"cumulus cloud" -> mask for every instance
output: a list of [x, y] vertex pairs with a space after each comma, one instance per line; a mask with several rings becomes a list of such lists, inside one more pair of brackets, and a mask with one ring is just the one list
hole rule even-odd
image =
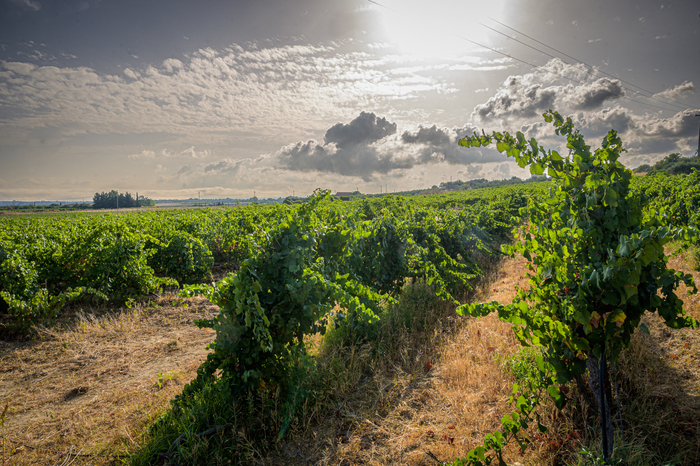
[[578, 86], [569, 85], [564, 88], [565, 92], [565, 96], [562, 100], [570, 102], [574, 110], [592, 110], [600, 107], [608, 101], [617, 99], [624, 96], [625, 92], [620, 81], [607, 78], [601, 78], [593, 82]]
[[389, 122], [384, 118], [377, 118], [374, 113], [361, 112], [360, 116], [357, 117], [348, 124], [339, 123], [328, 129], [324, 137], [326, 143], [334, 143], [338, 149], [342, 149], [361, 144], [369, 144], [395, 133], [397, 128], [396, 123]]
[[315, 140], [302, 141], [288, 145], [280, 149], [275, 155], [280, 167], [296, 171], [336, 173], [341, 175], [359, 177], [367, 181], [371, 180], [375, 175], [410, 169], [419, 165], [442, 163], [457, 165], [467, 165], [470, 173], [477, 173], [480, 169], [474, 169], [472, 164], [501, 161], [505, 158], [492, 149], [470, 150], [457, 145], [458, 138], [474, 132], [473, 127], [451, 129], [441, 128], [436, 125], [428, 127], [420, 126], [415, 130], [403, 132], [399, 138], [391, 137], [396, 133], [397, 125], [382, 118], [377, 118], [374, 113], [362, 112], [359, 117], [347, 124], [338, 123], [327, 131], [323, 144]]
[[126, 76], [132, 79], [137, 79], [141, 76], [140, 75], [139, 73], [134, 71], [129, 68], [125, 68], [123, 72]]
[[138, 159], [153, 159], [155, 156], [155, 152], [151, 150], [144, 150], [137, 154], [132, 154], [128, 156], [128, 158], [133, 160]]
[[618, 99], [626, 94], [619, 79], [597, 78], [583, 64], [569, 65], [558, 59], [552, 59], [544, 66], [528, 74], [508, 77], [494, 95], [484, 103], [476, 106], [472, 114], [474, 120], [483, 122], [503, 120], [532, 118], [551, 108], [556, 108], [562, 111], [571, 110], [595, 110], [609, 101]]
[[363, 112], [348, 124], [338, 123], [327, 130], [324, 139], [324, 145], [315, 140], [303, 141], [288, 145], [279, 150], [276, 155], [282, 167], [291, 170], [308, 172], [312, 171], [334, 173], [350, 176], [356, 176], [368, 180], [376, 173], [385, 174], [394, 169], [409, 168], [413, 166], [413, 161], [390, 153], [381, 153], [374, 144], [396, 133], [397, 125], [383, 118], [377, 118], [374, 113]]
[[194, 158], [204, 158], [210, 155], [210, 151], [208, 150], [196, 151], [193, 145], [188, 148], [183, 150], [179, 153], [179, 155], [184, 156], [188, 156]]
[[234, 160], [227, 158], [214, 163], [209, 164], [204, 167], [204, 173], [214, 175], [212, 174], [227, 175], [232, 175], [236, 174], [245, 163], [249, 159], [241, 160]]
[[660, 97], [670, 99], [675, 99], [680, 97], [684, 94], [689, 93], [694, 93], [695, 88], [692, 82], [685, 81], [683, 83], [663, 91], [654, 95], [654, 97]]

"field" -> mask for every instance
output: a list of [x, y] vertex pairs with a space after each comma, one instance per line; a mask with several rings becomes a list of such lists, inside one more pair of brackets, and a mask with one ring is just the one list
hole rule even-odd
[[[4, 339], [0, 348], [0, 401], [9, 406], [2, 419], [3, 462], [7, 464], [230, 464], [431, 464], [463, 458], [484, 441], [484, 435], [502, 429], [502, 417], [514, 409], [509, 402], [513, 384], [532, 380], [538, 350], [521, 346], [510, 326], [492, 314], [479, 319], [454, 313], [459, 304], [495, 301], [508, 305], [519, 291], [532, 288], [532, 264], [519, 253], [511, 258], [498, 254], [499, 246], [513, 241], [510, 231], [520, 225], [519, 209], [547, 199], [548, 183], [406, 199], [389, 196], [368, 201], [336, 202], [319, 193], [307, 203], [291, 206], [227, 208], [62, 217], [58, 219], [1, 219], [0, 244], [3, 266], [0, 285], [8, 308], [1, 310]], [[615, 455], [630, 464], [696, 464], [700, 459], [700, 436], [696, 420], [700, 412], [699, 337], [695, 328], [669, 329], [657, 315], [644, 316], [650, 335], [634, 331], [630, 349], [622, 352], [615, 367], [626, 440], [616, 439]], [[514, 441], [503, 449], [508, 464], [585, 464], [584, 448], [600, 454], [600, 422], [591, 396], [573, 381], [559, 385], [569, 401], [561, 411], [545, 399], [536, 409], [548, 433], [537, 432], [537, 423], [525, 429], [529, 444], [523, 455]], [[656, 215], [662, 207], [673, 213], [665, 221], [675, 225], [694, 225], [694, 176], [635, 178], [635, 189], [647, 195], [646, 215]], [[669, 266], [697, 277], [694, 239], [667, 243], [666, 254], [687, 246], [687, 251], [670, 259]], [[697, 296], [685, 296], [685, 284], [677, 290], [687, 314], [700, 319]], [[227, 331], [238, 347], [222, 346]], [[268, 359], [268, 344], [277, 351], [277, 359]], [[222, 374], [234, 374], [224, 389]], [[277, 309], [269, 315], [254, 309]]]

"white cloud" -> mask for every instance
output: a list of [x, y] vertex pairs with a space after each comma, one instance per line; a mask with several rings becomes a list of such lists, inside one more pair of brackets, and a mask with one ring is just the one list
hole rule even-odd
[[687, 93], [694, 93], [695, 89], [694, 84], [691, 82], [686, 81], [681, 84], [677, 85], [672, 88], [667, 89], [661, 92], [653, 95], [656, 97], [660, 97], [670, 99], [674, 99], [678, 98]]
[[195, 151], [194, 145], [190, 147], [180, 152], [180, 155], [187, 156], [194, 158], [204, 158], [210, 155], [210, 150]]
[[129, 68], [125, 68], [123, 72], [126, 76], [132, 79], [136, 79], [140, 78], [141, 75], [137, 72], [134, 71]]
[[[235, 45], [219, 51], [208, 48], [181, 59], [167, 59], [157, 66], [147, 65], [142, 69], [126, 68], [121, 76], [105, 74], [87, 67], [36, 66], [28, 63], [0, 62], [0, 105], [15, 115], [13, 123], [28, 128], [49, 126], [78, 128], [92, 133], [169, 132], [194, 136], [213, 131], [224, 132], [233, 129], [263, 138], [284, 133], [289, 136], [302, 134], [332, 119], [350, 117], [359, 106], [370, 105], [374, 108], [391, 105], [392, 101], [415, 98], [426, 91], [453, 92], [452, 87], [416, 69], [395, 70], [398, 59], [379, 54], [338, 50], [338, 46], [293, 45], [268, 47], [250, 46], [245, 48]], [[488, 66], [488, 62], [480, 60], [476, 66]]]
[[545, 110], [556, 108], [561, 111], [572, 110], [592, 110], [598, 108], [608, 101], [615, 100], [625, 95], [620, 80], [605, 78], [598, 78], [583, 65], [569, 65], [558, 59], [552, 59], [544, 66], [530, 73], [524, 75], [510, 76], [488, 101], [476, 106], [472, 114], [473, 120], [483, 122], [514, 119], [516, 120], [537, 117]]
[[155, 152], [151, 150], [144, 150], [137, 154], [132, 154], [128, 156], [128, 158], [133, 160], [138, 159], [153, 159], [155, 156]]

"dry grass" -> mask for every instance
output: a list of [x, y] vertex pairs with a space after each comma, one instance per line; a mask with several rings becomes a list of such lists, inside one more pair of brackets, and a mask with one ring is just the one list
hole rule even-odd
[[[137, 450], [142, 430], [167, 408], [169, 402], [195, 374], [197, 369], [206, 356], [205, 346], [213, 339], [213, 331], [198, 329], [193, 324], [193, 319], [213, 316], [216, 307], [201, 299], [184, 300], [171, 297], [99, 317], [81, 313], [73, 324], [63, 329], [40, 329], [38, 336], [31, 340], [15, 342], [0, 342], [0, 403], [10, 403], [6, 420], [1, 432], [6, 438], [37, 449], [20, 446], [8, 440], [4, 440], [4, 456], [0, 456], [0, 464], [53, 464], [66, 459], [60, 453], [122, 453]], [[72, 464], [111, 464], [113, 460], [106, 458], [82, 458]]]

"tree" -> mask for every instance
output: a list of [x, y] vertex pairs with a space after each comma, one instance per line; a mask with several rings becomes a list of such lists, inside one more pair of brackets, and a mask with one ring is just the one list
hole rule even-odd
[[[478, 317], [497, 311], [500, 319], [511, 322], [520, 344], [541, 346], [546, 349], [544, 359], [555, 371], [557, 383], [563, 384], [581, 376], [588, 368], [592, 390], [603, 418], [604, 456], [612, 452], [613, 438], [609, 399], [602, 390], [607, 357], [615, 362], [623, 348], [629, 348], [632, 334], [637, 328], [649, 332], [640, 320], [645, 312], [658, 312], [669, 328], [696, 327], [698, 322], [684, 315], [683, 303], [674, 292], [681, 281], [697, 292], [691, 276], [668, 269], [663, 245], [674, 239], [688, 237], [687, 230], [665, 226], [664, 212], [645, 221], [642, 212], [644, 205], [640, 195], [630, 189], [631, 172], [617, 160], [624, 150], [616, 131], [612, 130], [605, 136], [599, 149], [592, 152], [569, 118], [565, 121], [559, 113], [548, 110], [543, 117], [555, 126], [557, 135], [566, 136], [569, 153], [565, 158], [555, 151], [546, 150], [533, 139], [526, 141], [523, 134], [493, 133], [492, 137], [484, 134], [461, 139], [458, 144], [468, 147], [488, 146], [495, 141], [497, 150], [515, 158], [520, 167], [529, 166], [532, 174], [541, 175], [546, 171], [555, 181], [548, 202], [530, 202], [521, 212], [527, 220], [508, 253], [521, 252], [530, 262], [530, 280], [534, 285], [529, 290], [521, 289], [511, 305], [492, 303], [464, 305], [458, 310]], [[566, 399], [554, 384], [548, 391], [559, 407]]]
[[133, 208], [139, 205], [154, 205], [155, 203], [151, 200], [145, 197], [139, 196], [139, 201], [128, 192], [121, 194], [115, 190], [113, 190], [108, 193], [103, 192], [101, 193], [95, 193], [93, 200], [93, 209]]

